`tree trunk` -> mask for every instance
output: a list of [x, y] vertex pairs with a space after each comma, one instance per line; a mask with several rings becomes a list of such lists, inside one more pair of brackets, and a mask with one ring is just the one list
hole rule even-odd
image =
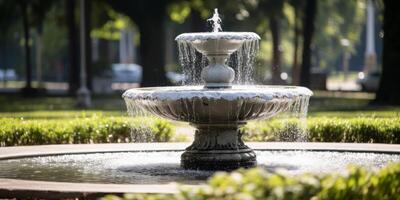
[[311, 64], [312, 40], [315, 28], [314, 24], [317, 8], [317, 1], [315, 0], [308, 0], [306, 3], [304, 15], [304, 19], [303, 24], [304, 25], [303, 32], [303, 44], [302, 65], [300, 71], [300, 85], [307, 87], [311, 86], [310, 85], [310, 81], [311, 75], [310, 76]]
[[399, 27], [400, 19], [400, 13], [398, 10], [398, 2], [389, 0], [384, 0], [384, 17], [383, 28], [384, 32], [383, 45], [382, 72], [380, 80], [380, 85], [376, 97], [375, 102], [381, 104], [393, 104], [400, 105], [400, 78], [399, 80], [400, 69], [398, 66], [400, 62], [400, 37], [400, 25]]
[[36, 48], [36, 78], [38, 85], [38, 89], [43, 90], [45, 89], [42, 78], [43, 66], [42, 57], [43, 59], [42, 51], [42, 47], [43, 47], [42, 43], [43, 23], [41, 22], [37, 25], [37, 29], [36, 43], [37, 41]]
[[27, 6], [28, 6], [26, 1], [20, 1], [20, 4], [22, 13], [23, 21], [24, 41], [26, 69], [26, 84], [24, 89], [26, 93], [33, 89], [32, 88], [31, 82], [32, 78], [32, 74], [31, 55], [29, 43], [30, 38], [29, 31], [28, 13]]
[[281, 84], [282, 82], [281, 77], [280, 79], [281, 69], [281, 61], [280, 40], [280, 24], [279, 19], [276, 15], [272, 15], [269, 17], [269, 21], [272, 39], [272, 65], [271, 69], [272, 75], [272, 84]]
[[68, 31], [69, 55], [69, 86], [68, 91], [70, 95], [75, 95], [78, 89], [80, 84], [79, 73], [78, 56], [77, 58], [78, 53], [78, 49], [77, 30], [75, 20], [75, 9], [76, 1], [74, 0], [65, 0], [66, 2], [66, 15]]
[[86, 57], [83, 59], [86, 59], [85, 64], [86, 62], [86, 75], [87, 89], [92, 90], [93, 75], [92, 64], [92, 44], [90, 35], [91, 27], [91, 0], [85, 0], [85, 26], [85, 52]]
[[164, 66], [165, 68], [165, 31], [164, 22], [166, 15], [166, 10], [167, 2], [164, 0], [151, 0], [153, 1], [145, 0], [126, 1], [118, 0], [108, 0], [109, 5], [113, 7], [117, 11], [125, 13], [127, 15], [138, 25], [140, 33], [140, 59], [143, 70], [142, 82], [141, 86], [155, 86], [168, 85], [170, 84], [166, 76]]
[[293, 60], [292, 73], [292, 84], [295, 85], [299, 85], [300, 83], [300, 67], [298, 61], [299, 44], [300, 36], [299, 19], [299, 9], [298, 7], [294, 7], [294, 42], [293, 40], [294, 46]]
[[163, 26], [164, 19], [164, 15], [157, 13], [151, 13], [144, 17], [141, 24], [139, 24], [140, 34], [140, 47], [141, 63], [143, 67], [143, 73], [141, 86], [143, 87], [168, 85], [169, 83], [166, 77], [164, 68], [165, 62], [165, 54], [164, 49], [165, 42], [164, 37], [165, 33], [165, 29]]

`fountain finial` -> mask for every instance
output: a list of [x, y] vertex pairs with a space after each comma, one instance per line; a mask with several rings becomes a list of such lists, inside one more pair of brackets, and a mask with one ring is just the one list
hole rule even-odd
[[208, 19], [207, 20], [207, 21], [212, 23], [213, 31], [213, 32], [217, 32], [222, 31], [221, 23], [222, 21], [220, 17], [219, 16], [218, 10], [216, 7], [214, 10], [214, 13], [212, 17]]

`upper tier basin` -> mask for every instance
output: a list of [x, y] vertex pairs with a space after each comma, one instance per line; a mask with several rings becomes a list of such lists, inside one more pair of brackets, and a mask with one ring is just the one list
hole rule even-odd
[[309, 97], [313, 93], [308, 89], [303, 87], [283, 86], [261, 86], [257, 85], [247, 86], [234, 85], [231, 89], [205, 89], [201, 86], [160, 87], [154, 88], [147, 88], [131, 89], [125, 92], [123, 96], [128, 105], [137, 106], [158, 116], [174, 120], [190, 122], [196, 124], [219, 124], [242, 123], [248, 120], [264, 118], [268, 118], [287, 110], [291, 104], [303, 97]]
[[207, 56], [212, 55], [230, 55], [240, 47], [244, 41], [260, 40], [260, 38], [257, 34], [250, 32], [206, 32], [202, 33], [185, 33], [176, 37], [177, 42], [182, 41], [191, 43], [196, 50], [203, 54]]

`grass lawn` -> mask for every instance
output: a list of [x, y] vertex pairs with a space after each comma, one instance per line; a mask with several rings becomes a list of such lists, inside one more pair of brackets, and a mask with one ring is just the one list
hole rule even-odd
[[67, 119], [80, 118], [101, 117], [128, 117], [128, 114], [124, 111], [116, 111], [110, 110], [106, 111], [96, 110], [83, 110], [85, 111], [77, 110], [56, 110], [48, 111], [39, 110], [35, 111], [31, 111], [13, 112], [0, 112], [0, 117], [22, 118], [26, 120], [33, 119], [44, 119], [48, 120], [57, 119]]
[[[19, 112], [42, 111], [80, 111], [80, 109], [75, 107], [75, 97], [40, 97], [30, 98], [22, 97], [18, 95], [6, 95], [2, 94], [4, 95], [0, 95], [0, 113], [9, 112]], [[93, 107], [87, 110], [96, 111], [116, 111], [125, 112], [125, 104], [123, 100], [120, 95], [110, 95], [108, 96], [94, 96], [92, 101]]]

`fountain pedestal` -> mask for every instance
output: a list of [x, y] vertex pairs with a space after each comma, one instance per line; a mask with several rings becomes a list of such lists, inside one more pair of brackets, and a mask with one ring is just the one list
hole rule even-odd
[[204, 80], [205, 84], [204, 88], [227, 88], [231, 87], [231, 82], [234, 80], [235, 74], [234, 70], [230, 67], [226, 65], [225, 64], [227, 57], [229, 57], [229, 54], [223, 54], [221, 55], [207, 55], [210, 64], [202, 70], [201, 75], [202, 80]]
[[254, 151], [245, 145], [241, 138], [241, 133], [239, 129], [245, 123], [240, 123], [238, 124], [191, 124], [197, 128], [194, 141], [191, 146], [188, 147], [181, 157], [181, 166], [186, 169], [203, 170], [233, 170], [242, 167], [247, 168], [256, 166], [257, 163]]

